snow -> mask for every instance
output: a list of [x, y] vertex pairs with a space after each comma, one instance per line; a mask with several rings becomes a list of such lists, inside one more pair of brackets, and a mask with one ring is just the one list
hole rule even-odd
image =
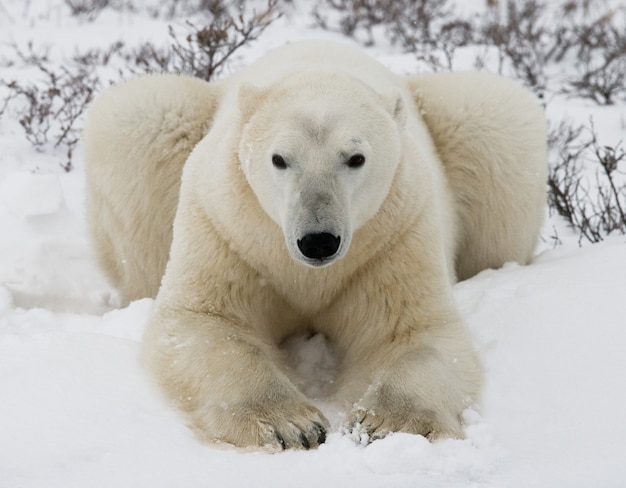
[[[506, 265], [503, 269], [486, 271], [455, 287], [455, 296], [483, 362], [486, 382], [480, 407], [464, 413], [467, 439], [429, 442], [422, 437], [398, 433], [365, 447], [339, 432], [343, 412], [327, 400], [317, 401], [336, 429], [318, 450], [269, 454], [202, 446], [153, 387], [138, 361], [142, 331], [153, 306], [152, 299], [140, 300], [123, 309], [97, 269], [86, 234], [82, 157], [77, 147], [74, 170], [67, 174], [57, 165], [65, 156], [57, 148], [38, 152], [25, 142], [18, 123], [9, 117], [0, 118], [0, 306], [0, 488], [145, 487], [341, 486], [376, 487], [621, 487], [626, 479], [626, 424], [623, 413], [626, 409], [626, 338], [624, 298], [626, 293], [626, 236], [615, 236], [600, 244], [579, 247], [577, 239], [556, 217], [549, 218], [542, 233], [543, 242], [531, 266]], [[82, 47], [104, 46], [118, 39], [167, 41], [167, 24], [142, 14], [106, 12], [92, 24], [69, 17], [63, 2], [52, 0], [21, 4], [16, 1], [0, 4], [0, 42], [50, 44], [51, 56], [60, 60]], [[287, 346], [289, 358], [309, 395], [320, 396], [333, 377], [337, 359], [331, 346], [322, 335], [295, 339]], [[587, 102], [555, 97], [547, 113], [556, 124], [565, 115], [582, 123], [593, 114], [601, 140], [615, 144], [624, 134], [624, 107], [600, 108]], [[233, 68], [275, 46], [301, 38], [340, 38], [313, 28], [305, 12], [295, 8], [232, 64]], [[415, 59], [387, 45], [370, 49], [371, 54], [401, 72], [415, 70]], [[30, 76], [27, 71], [0, 64], [0, 77]], [[555, 228], [563, 244], [553, 249], [550, 243]]]
[[6, 175], [1, 188], [2, 195], [8, 208], [18, 215], [29, 217], [40, 215], [53, 214], [60, 210], [63, 204], [63, 192], [57, 175], [51, 174], [29, 174], [15, 171]]

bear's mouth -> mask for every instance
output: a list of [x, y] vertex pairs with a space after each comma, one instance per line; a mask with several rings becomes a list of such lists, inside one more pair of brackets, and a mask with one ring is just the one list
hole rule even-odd
[[323, 232], [319, 233], [312, 233], [304, 235], [302, 238], [297, 240], [297, 247], [302, 260], [307, 264], [317, 267], [323, 266], [329, 264], [339, 256], [339, 252], [341, 245], [341, 237], [328, 232]]

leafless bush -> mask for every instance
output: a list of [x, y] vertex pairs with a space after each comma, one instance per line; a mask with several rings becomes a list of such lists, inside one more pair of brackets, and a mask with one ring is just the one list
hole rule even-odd
[[[34, 48], [33, 42], [29, 42], [26, 47], [26, 51], [21, 49], [15, 44], [9, 44], [3, 51], [3, 55], [0, 61], [0, 66], [14, 66], [19, 65], [24, 66], [44, 64], [49, 63], [49, 49], [46, 47], [40, 47], [38, 51]], [[11, 54], [9, 57], [9, 51]]]
[[423, 43], [433, 46], [437, 44], [440, 32], [444, 25], [452, 21], [452, 10], [447, 0], [411, 0], [413, 1], [388, 2], [390, 24], [389, 29], [391, 40], [409, 48], [414, 48]]
[[214, 2], [215, 12], [207, 25], [199, 26], [190, 21], [186, 22], [187, 33], [182, 39], [170, 25], [169, 32], [171, 43], [169, 48], [160, 49], [151, 44], [145, 44], [125, 55], [134, 64], [139, 72], [165, 71], [188, 74], [207, 80], [213, 79], [224, 67], [226, 63], [236, 51], [255, 40], [262, 34], [267, 27], [281, 15], [278, 5], [278, 0], [268, 0], [266, 8], [259, 12], [253, 12], [247, 17], [240, 13], [234, 13], [225, 8], [216, 9], [219, 2]]
[[573, 30], [576, 38], [577, 56], [578, 60], [587, 60], [593, 57], [596, 52], [606, 52], [606, 56], [607, 60], [625, 55], [626, 53], [626, 32], [623, 25], [619, 25], [616, 19], [619, 17], [617, 11], [613, 10], [601, 11], [597, 14], [591, 17], [585, 17], [584, 21], [574, 26]]
[[463, 20], [454, 20], [446, 23], [442, 26], [437, 39], [436, 46], [441, 50], [445, 57], [447, 69], [453, 69], [453, 64], [454, 54], [457, 48], [469, 45], [473, 42], [474, 38], [473, 26], [470, 22]]
[[484, 15], [472, 18], [461, 18], [446, 0], [327, 0], [318, 4], [313, 12], [318, 24], [325, 28], [331, 28], [328, 11], [335, 10], [339, 15], [339, 30], [348, 36], [359, 38], [359, 34], [366, 33], [366, 44], [374, 44], [373, 30], [378, 27], [392, 42], [400, 45], [420, 59], [426, 61], [433, 69], [452, 68], [455, 49], [471, 44], [496, 47], [499, 57], [499, 71], [503, 71], [506, 66], [511, 68], [516, 77], [542, 95], [548, 83], [547, 69], [552, 65], [561, 62], [569, 52], [575, 51], [579, 65], [579, 76], [568, 80], [568, 87], [575, 91], [580, 87], [586, 88], [580, 94], [603, 104], [621, 94], [619, 83], [626, 53], [626, 30], [616, 20], [615, 11], [593, 9], [589, 0], [564, 0], [556, 7], [545, 0], [501, 0], [487, 9]]
[[370, 45], [374, 43], [372, 31], [374, 27], [389, 22], [389, 10], [394, 4], [389, 0], [325, 0], [317, 3], [313, 11], [313, 15], [318, 25], [326, 29], [332, 28], [329, 22], [327, 13], [329, 9], [333, 9], [340, 13], [339, 25], [339, 29], [345, 36], [354, 37], [359, 30], [363, 30], [367, 37], [366, 44]]
[[[184, 17], [188, 17], [200, 13], [206, 13], [212, 15], [219, 15], [233, 7], [243, 11], [245, 4], [245, 0], [240, 0], [236, 2], [232, 2], [225, 0], [163, 0], [158, 5], [148, 6], [145, 10], [151, 16], [159, 18], [164, 17], [170, 19]], [[139, 8], [134, 0], [64, 0], [64, 3], [69, 7], [71, 15], [91, 21], [95, 20], [102, 11], [106, 9], [125, 10], [135, 11]]]
[[[615, 232], [626, 233], [626, 184], [623, 179], [626, 174], [626, 155], [620, 143], [613, 146], [603, 146], [598, 143], [597, 136], [592, 123], [591, 128], [575, 127], [563, 123], [551, 133], [550, 144], [556, 160], [551, 166], [548, 182], [549, 190], [549, 204], [552, 211], [565, 218], [568, 223], [579, 232], [580, 240], [585, 239], [593, 243], [602, 241], [604, 237]], [[590, 181], [588, 174], [593, 173], [594, 181]]]
[[[89, 22], [95, 21], [98, 16], [105, 10], [107, 9], [119, 11], [128, 11], [132, 12], [137, 10], [136, 6], [137, 2], [134, 0], [64, 0], [65, 5], [69, 8], [70, 14], [74, 17], [85, 20]], [[181, 0], [170, 0], [175, 3], [177, 3]]]
[[76, 53], [71, 59], [71, 63], [79, 66], [86, 70], [95, 70], [99, 67], [106, 66], [113, 60], [119, 58], [125, 59], [127, 55], [125, 53], [125, 46], [123, 42], [118, 41], [103, 49], [97, 48], [93, 48], [83, 52]]
[[242, 12], [245, 10], [245, 0], [239, 0], [234, 2], [223, 0], [170, 0], [163, 3], [161, 7], [169, 18], [182, 17], [193, 15], [202, 12], [207, 13], [214, 17], [218, 17], [228, 14], [231, 9], [235, 8]]
[[64, 0], [66, 5], [68, 6], [72, 15], [78, 17], [84, 17], [91, 21], [95, 19], [99, 15], [102, 10], [110, 5], [110, 0]]
[[595, 66], [591, 63], [587, 63], [583, 64], [577, 77], [573, 77], [568, 80], [567, 85], [563, 90], [564, 92], [592, 100], [601, 105], [613, 105], [619, 99], [626, 99], [626, 56], [603, 61], [599, 66]]
[[568, 94], [590, 99], [601, 105], [612, 105], [619, 99], [626, 99], [626, 29], [622, 26], [616, 24], [614, 20], [614, 12], [610, 11], [604, 13], [598, 18], [590, 22], [576, 27], [575, 31], [577, 50], [577, 74], [567, 80], [566, 84], [562, 91]]
[[[448, 0], [327, 0], [318, 4], [314, 11], [314, 16], [320, 26], [331, 29], [328, 19], [328, 10], [333, 9], [340, 13], [339, 29], [345, 36], [358, 37], [362, 32], [366, 37], [366, 44], [374, 44], [374, 28], [381, 26], [392, 43], [398, 44], [435, 69], [443, 67], [451, 68], [453, 56], [456, 48], [469, 44], [472, 38], [473, 27], [468, 20], [455, 18]], [[440, 54], [445, 59], [445, 66], [440, 58]]]
[[521, 79], [525, 84], [542, 94], [547, 84], [547, 78], [545, 72], [547, 64], [552, 58], [566, 51], [568, 39], [559, 27], [556, 33], [546, 18], [546, 4], [536, 0], [507, 0], [502, 9], [491, 9], [485, 22], [482, 27], [481, 37], [486, 44], [498, 47], [501, 68], [506, 61], [510, 64], [517, 78]]
[[[126, 63], [126, 69], [133, 74], [138, 74], [156, 72], [168, 72], [172, 63], [172, 50], [169, 48], [159, 48], [150, 42], [146, 42], [137, 47], [124, 51], [122, 55]], [[170, 27], [169, 33], [171, 37], [172, 32]]]
[[474, 27], [470, 21], [466, 19], [456, 18], [453, 14], [453, 9], [449, 4], [448, 0], [421, 0], [406, 2], [400, 9], [398, 4], [393, 12], [393, 20], [389, 27], [388, 34], [392, 42], [398, 43], [421, 60], [426, 62], [433, 70], [446, 69], [452, 69], [454, 56], [456, 49], [471, 43], [474, 37]]
[[455, 50], [472, 43], [498, 47], [502, 64], [507, 60], [517, 75], [531, 87], [543, 87], [545, 83], [544, 69], [547, 61], [567, 49], [562, 44], [568, 42], [567, 33], [569, 29], [553, 29], [545, 17], [545, 5], [538, 0], [509, 0], [491, 8], [480, 18], [463, 18], [455, 14], [453, 6], [446, 0], [326, 0], [313, 11], [318, 24], [329, 29], [328, 15], [321, 14], [330, 8], [338, 11], [340, 30], [346, 35], [356, 38], [359, 32], [366, 32], [369, 44], [374, 43], [373, 28], [380, 26], [392, 43], [399, 44], [420, 59], [425, 59], [435, 69], [443, 68], [452, 69]]
[[9, 81], [0, 80], [0, 84], [7, 89], [8, 94], [1, 103], [0, 116], [11, 110], [23, 129], [27, 140], [38, 150], [42, 150], [46, 145], [51, 144], [54, 148], [65, 147], [67, 159], [62, 165], [67, 172], [71, 169], [73, 149], [78, 141], [79, 128], [77, 123], [92, 99], [99, 81], [92, 71], [79, 64], [75, 64], [70, 67], [53, 68], [48, 61], [46, 56], [35, 52], [31, 44], [26, 54], [14, 45], [13, 47], [19, 58], [36, 69], [40, 78], [37, 82]]

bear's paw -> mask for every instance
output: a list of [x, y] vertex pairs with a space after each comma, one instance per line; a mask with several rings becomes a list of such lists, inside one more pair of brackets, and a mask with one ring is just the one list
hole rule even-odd
[[329, 423], [322, 413], [317, 408], [305, 403], [294, 402], [292, 403], [280, 403], [270, 406], [264, 404], [211, 408], [202, 415], [195, 415], [192, 421], [193, 427], [202, 439], [211, 443], [231, 445], [242, 448], [261, 449], [270, 452], [275, 452], [287, 449], [313, 449], [325, 442]]
[[366, 445], [376, 440], [381, 439], [394, 432], [400, 432], [424, 436], [431, 440], [442, 438], [463, 438], [462, 429], [459, 421], [452, 417], [444, 421], [442, 416], [430, 410], [417, 407], [410, 409], [399, 409], [395, 411], [385, 406], [366, 407], [358, 405], [347, 415], [343, 428], [343, 432], [359, 444]]

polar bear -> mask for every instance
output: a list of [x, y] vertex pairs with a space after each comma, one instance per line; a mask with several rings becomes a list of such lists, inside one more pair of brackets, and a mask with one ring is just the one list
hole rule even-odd
[[167, 397], [184, 412], [195, 432], [206, 442], [272, 450], [315, 447], [324, 441], [330, 423], [298, 388], [278, 346], [291, 336], [312, 331], [323, 333], [339, 350], [341, 367], [332, 398], [346, 407], [343, 430], [368, 442], [397, 431], [439, 437], [462, 437], [461, 411], [479, 399], [482, 372], [477, 356], [451, 296], [454, 282], [511, 260], [526, 263], [531, 259], [544, 214], [546, 170], [546, 130], [542, 110], [533, 95], [514, 82], [487, 73], [448, 73], [398, 76], [354, 47], [312, 40], [278, 48], [229, 78], [213, 83], [176, 75], [148, 75], [105, 90], [90, 108], [85, 133], [88, 222], [101, 266], [126, 300], [156, 296], [154, 312], [144, 333], [143, 358]]

